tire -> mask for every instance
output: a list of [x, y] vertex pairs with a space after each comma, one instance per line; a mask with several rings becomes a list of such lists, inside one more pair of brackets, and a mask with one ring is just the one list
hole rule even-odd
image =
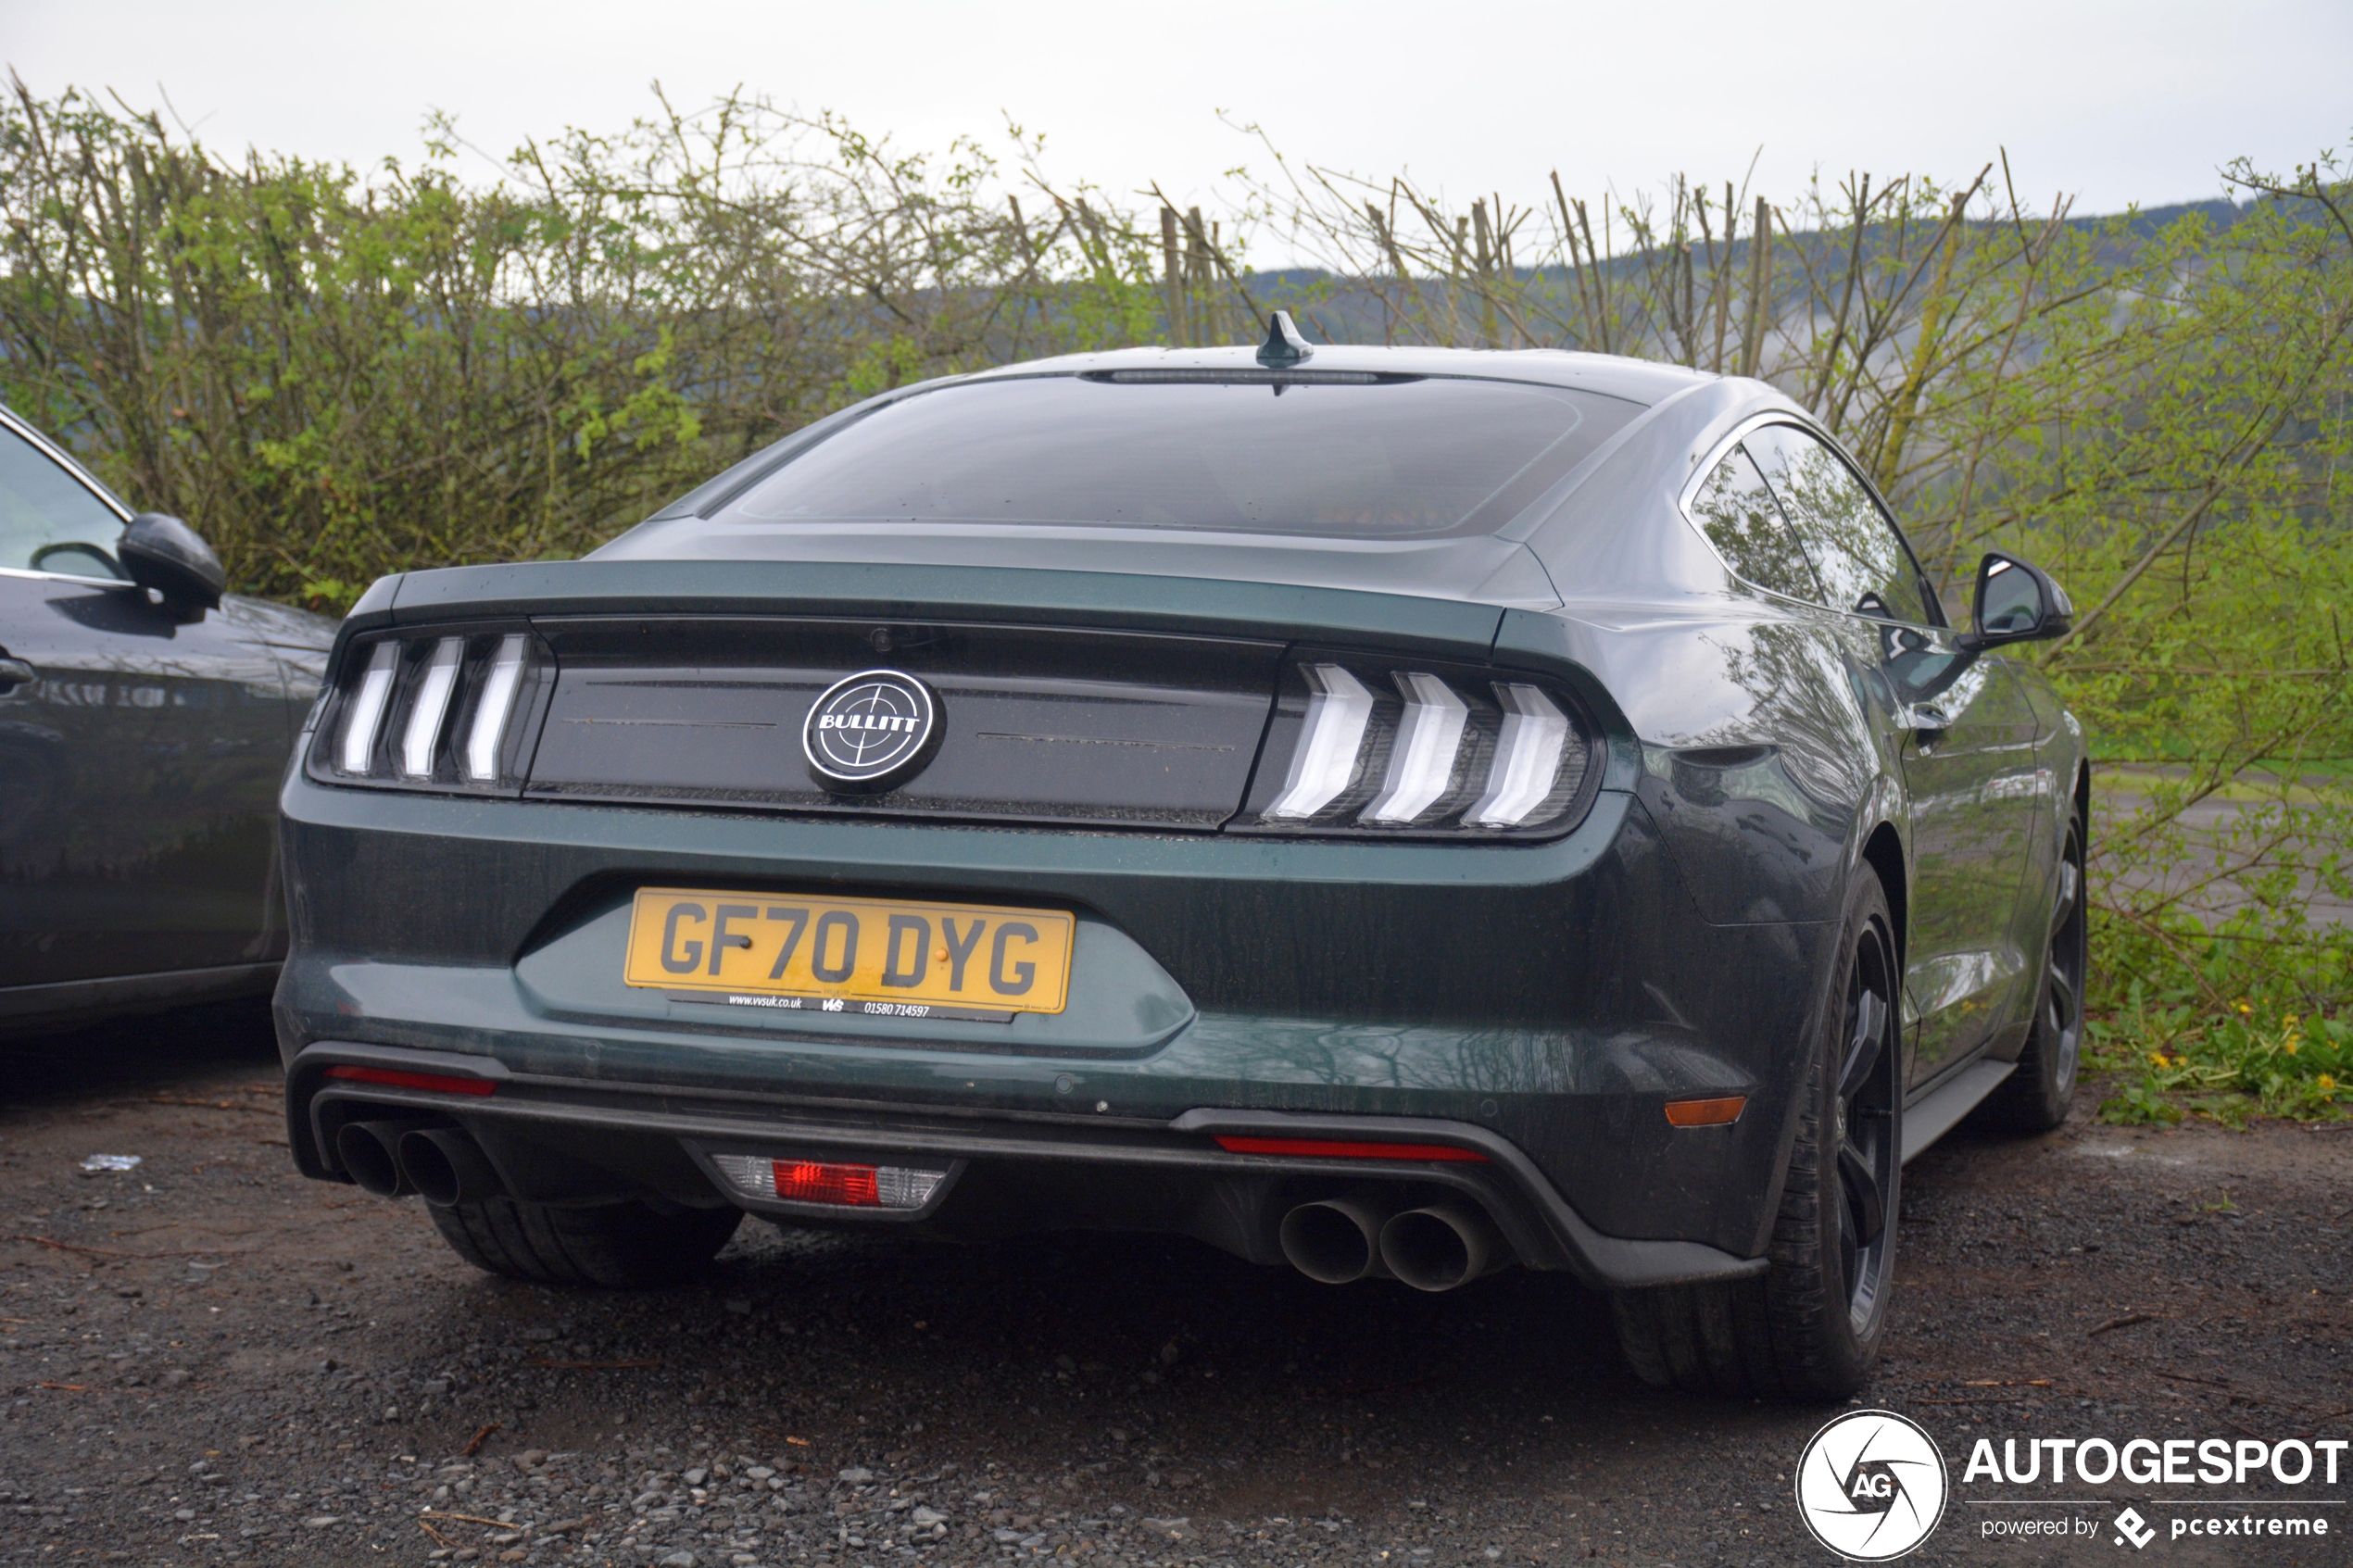
[[1809, 1058], [1798, 1124], [1764, 1274], [1743, 1280], [1673, 1286], [1615, 1293], [1611, 1308], [1622, 1350], [1634, 1372], [1648, 1383], [1692, 1392], [1809, 1401], [1843, 1399], [1863, 1386], [1883, 1338], [1893, 1285], [1900, 1174], [1902, 1055], [1896, 1006], [1900, 976], [1888, 903], [1876, 874], [1863, 871], [1850, 894], [1822, 1034]]
[[2048, 1132], [2064, 1123], [2076, 1085], [2083, 1029], [2083, 1001], [2088, 963], [2084, 880], [2085, 835], [2081, 808], [2071, 807], [2050, 927], [2051, 935], [2030, 1035], [2014, 1071], [1985, 1101], [1981, 1114], [1985, 1124], [2025, 1135]]
[[499, 1197], [474, 1203], [426, 1206], [446, 1242], [466, 1261], [485, 1272], [547, 1286], [630, 1287], [666, 1284], [688, 1277], [705, 1268], [737, 1228], [742, 1212], [732, 1208], [662, 1210], [640, 1200], [586, 1208], [557, 1208]]

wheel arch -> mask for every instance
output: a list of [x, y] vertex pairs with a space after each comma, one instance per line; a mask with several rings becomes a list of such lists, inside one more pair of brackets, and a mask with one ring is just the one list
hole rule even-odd
[[1894, 920], [1899, 978], [1908, 960], [1908, 892], [1904, 848], [1894, 823], [1882, 821], [1875, 827], [1865, 842], [1861, 854], [1861, 862], [1878, 873]]

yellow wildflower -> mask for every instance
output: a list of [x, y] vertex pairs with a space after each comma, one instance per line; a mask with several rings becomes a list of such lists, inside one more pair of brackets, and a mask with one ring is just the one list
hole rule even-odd
[[2167, 1066], [2167, 1060], [2162, 1052], [2151, 1052], [2148, 1057], [2150, 1063], [2154, 1066], [2161, 1068]]
[[2292, 1056], [2297, 1054], [2299, 1050], [2299, 1042], [2297, 1037], [2292, 1035], [2284, 1039], [2282, 1048], [2287, 1054]]
[[2332, 1074], [2324, 1073], [2317, 1076], [2316, 1085], [2323, 1094], [2333, 1094], [2336, 1090], [2337, 1085]]

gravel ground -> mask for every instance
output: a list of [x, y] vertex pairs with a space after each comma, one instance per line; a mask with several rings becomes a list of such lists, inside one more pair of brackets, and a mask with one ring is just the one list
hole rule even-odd
[[[287, 1165], [267, 1021], [258, 1009], [221, 1009], [0, 1048], [0, 1562], [649, 1564], [1334, 1563], [1395, 1568], [1504, 1562], [1825, 1563], [1792, 1512], [1790, 1475], [1807, 1436], [1832, 1412], [1665, 1396], [1637, 1385], [1617, 1362], [1602, 1304], [1561, 1278], [1512, 1272], [1440, 1298], [1377, 1285], [1333, 1290], [1182, 1242], [1057, 1236], [968, 1251], [746, 1224], [708, 1280], [661, 1292], [560, 1294], [481, 1276], [444, 1249], [421, 1210], [296, 1178]], [[1907, 1172], [1897, 1318], [1869, 1401], [1920, 1420], [1953, 1463], [1955, 1503], [1915, 1562], [2067, 1562], [2116, 1552], [2104, 1524], [2128, 1498], [2162, 1527], [2164, 1496], [2091, 1486], [2098, 1538], [2058, 1544], [1984, 1539], [1989, 1499], [2035, 1490], [1961, 1481], [1976, 1436], [2353, 1436], [2351, 1134], [2295, 1129], [2127, 1131], [2076, 1124], [2041, 1140], [1957, 1135]], [[2341, 1522], [2325, 1544], [2158, 1542], [2166, 1562], [2353, 1562], [2348, 1484], [2292, 1494]], [[82, 1174], [92, 1153], [141, 1155], [131, 1173]], [[2230, 1501], [2290, 1498], [2255, 1484]]]

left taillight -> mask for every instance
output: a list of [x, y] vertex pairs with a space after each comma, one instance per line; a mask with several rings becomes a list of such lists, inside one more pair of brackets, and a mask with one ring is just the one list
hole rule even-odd
[[522, 781], [553, 662], [538, 638], [525, 628], [488, 627], [357, 639], [346, 647], [312, 742], [308, 771], [321, 781], [460, 791], [512, 792]]

